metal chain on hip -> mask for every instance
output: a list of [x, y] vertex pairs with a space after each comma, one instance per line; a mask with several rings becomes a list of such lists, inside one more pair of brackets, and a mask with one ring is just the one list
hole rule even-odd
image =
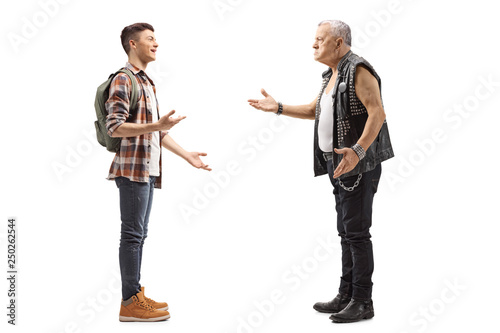
[[357, 179], [353, 186], [351, 187], [346, 187], [340, 179], [339, 180], [339, 185], [345, 190], [351, 192], [358, 186], [360, 181], [362, 177], [362, 174], [359, 174]]

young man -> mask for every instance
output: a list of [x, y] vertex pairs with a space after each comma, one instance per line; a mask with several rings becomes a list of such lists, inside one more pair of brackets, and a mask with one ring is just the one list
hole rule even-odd
[[145, 72], [148, 63], [155, 60], [158, 47], [152, 26], [146, 23], [137, 23], [124, 28], [121, 34], [122, 45], [128, 56], [126, 67], [133, 73], [139, 92], [138, 108], [132, 112], [130, 108], [131, 80], [126, 74], [120, 73], [112, 81], [109, 92], [109, 98], [106, 103], [106, 109], [108, 113], [106, 126], [109, 135], [113, 137], [122, 137], [121, 145], [113, 160], [108, 177], [109, 181], [114, 179], [119, 190], [121, 218], [121, 234], [119, 256], [122, 284], [122, 303], [119, 317], [120, 321], [154, 321], [165, 320], [170, 317], [167, 303], [158, 303], [144, 296], [144, 288], [139, 284], [142, 256], [142, 248], [148, 232], [148, 224], [152, 203], [154, 188], [161, 188], [161, 150], [162, 146], [184, 159], [194, 167], [210, 171], [211, 169], [201, 161], [200, 156], [206, 156], [206, 153], [188, 152], [179, 146], [166, 132], [186, 117], [171, 117], [175, 110], [160, 118], [154, 83]]
[[351, 32], [349, 26], [343, 22], [334, 20], [320, 22], [313, 45], [315, 60], [329, 66], [328, 70], [323, 73], [323, 83], [319, 96], [308, 104], [295, 106], [285, 105], [277, 102], [262, 89], [263, 100], [249, 99], [250, 105], [257, 109], [298, 118], [315, 120], [314, 145], [314, 166], [315, 176], [329, 174], [330, 180], [334, 188], [337, 215], [336, 220], [342, 248], [342, 275], [338, 294], [331, 302], [318, 302], [312, 307], [319, 312], [334, 313], [329, 317], [335, 322], [353, 322], [373, 317], [372, 288], [373, 258], [371, 238], [369, 231], [372, 221], [372, 206], [381, 173], [381, 162], [394, 156], [390, 140], [380, 92], [380, 78], [368, 62], [351, 51]]

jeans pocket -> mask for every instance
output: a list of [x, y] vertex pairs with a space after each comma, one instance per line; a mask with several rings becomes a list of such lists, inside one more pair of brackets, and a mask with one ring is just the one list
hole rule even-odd
[[118, 188], [120, 188], [120, 187], [123, 183], [125, 179], [125, 177], [123, 177], [119, 176], [121, 177], [117, 177], [113, 180], [115, 180], [115, 183]]

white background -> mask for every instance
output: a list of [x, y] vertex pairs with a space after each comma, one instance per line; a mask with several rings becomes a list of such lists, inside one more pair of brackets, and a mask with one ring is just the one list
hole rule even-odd
[[[498, 155], [493, 133], [498, 129], [500, 85], [498, 33], [500, 25], [491, 1], [378, 0], [374, 1], [197, 0], [183, 1], [28, 1], [11, 2], [1, 11], [2, 136], [0, 232], [1, 266], [6, 267], [6, 218], [18, 218], [18, 326], [7, 325], [7, 280], [0, 283], [1, 330], [49, 332], [167, 331], [172, 332], [355, 332], [378, 331], [402, 333], [485, 330], [497, 326], [498, 258]], [[374, 204], [373, 240], [375, 255], [374, 292], [375, 319], [340, 326], [312, 309], [314, 302], [330, 300], [337, 294], [341, 266], [331, 184], [326, 176], [314, 178], [312, 168], [313, 121], [279, 118], [250, 108], [245, 100], [259, 97], [261, 87], [286, 104], [308, 104], [318, 94], [324, 65], [314, 62], [312, 44], [318, 22], [324, 19], [342, 19], [353, 28], [353, 51], [367, 59], [382, 77], [384, 104], [396, 158], [383, 163], [383, 175]], [[148, 237], [144, 250], [142, 282], [149, 297], [170, 303], [171, 320], [158, 323], [119, 323], [118, 315], [120, 303], [118, 253], [120, 227], [118, 193], [115, 183], [105, 180], [113, 156], [93, 141], [95, 88], [127, 61], [118, 38], [123, 27], [136, 22], [151, 22], [160, 46], [157, 59], [147, 70], [156, 82], [161, 115], [172, 109], [188, 117], [169, 133], [186, 149], [208, 152], [204, 160], [214, 168], [211, 174], [195, 168], [164, 150], [164, 189], [156, 190]], [[223, 176], [229, 166], [237, 165], [235, 174]], [[197, 211], [189, 216], [180, 212], [188, 206]], [[19, 45], [12, 44], [12, 38], [25, 38]], [[271, 293], [282, 294], [273, 304]], [[215, 4], [230, 6], [217, 11]], [[26, 27], [37, 23], [36, 31]]]

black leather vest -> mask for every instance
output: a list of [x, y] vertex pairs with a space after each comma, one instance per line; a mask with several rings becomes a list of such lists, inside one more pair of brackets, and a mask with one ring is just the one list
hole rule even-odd
[[[371, 65], [364, 59], [349, 51], [340, 61], [337, 67], [338, 75], [332, 92], [333, 96], [333, 109], [334, 115], [333, 142], [334, 148], [339, 148], [350, 147], [356, 143], [362, 135], [368, 116], [367, 111], [365, 107], [356, 95], [354, 78], [357, 66], [363, 64], [377, 80], [381, 90], [381, 80]], [[394, 156], [387, 126], [387, 122], [385, 120], [378, 135], [366, 152], [365, 158], [359, 162], [353, 170], [341, 176], [342, 178], [362, 173], [373, 170], [378, 164]], [[319, 117], [321, 112], [320, 101], [326, 87], [332, 75], [332, 71], [330, 67], [328, 70], [323, 73], [323, 82], [316, 106], [314, 141], [314, 168], [315, 176], [319, 176], [327, 173], [326, 164], [323, 154], [318, 144], [318, 129]], [[340, 163], [342, 156], [333, 152], [333, 157], [334, 169]], [[346, 88], [344, 92], [340, 92], [339, 86], [342, 81], [346, 84]]]

